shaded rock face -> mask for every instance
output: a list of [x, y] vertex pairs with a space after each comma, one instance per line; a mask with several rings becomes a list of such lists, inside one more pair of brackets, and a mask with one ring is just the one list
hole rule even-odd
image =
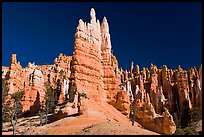
[[184, 106], [183, 104], [185, 100], [188, 100], [189, 104], [189, 108], [192, 108], [191, 101], [190, 102], [189, 91], [190, 93], [188, 83], [188, 77], [186, 72], [184, 71], [179, 71], [177, 75], [177, 85], [179, 100], [179, 106], [182, 112], [184, 111]]
[[172, 70], [168, 70], [166, 65], [164, 65], [161, 70], [161, 76], [160, 80], [163, 82], [161, 83], [162, 85], [165, 97], [168, 99], [168, 107], [170, 112], [173, 112], [174, 107], [173, 103], [174, 105], [173, 101], [174, 102], [173, 96], [172, 85], [171, 76], [172, 78], [171, 71]]

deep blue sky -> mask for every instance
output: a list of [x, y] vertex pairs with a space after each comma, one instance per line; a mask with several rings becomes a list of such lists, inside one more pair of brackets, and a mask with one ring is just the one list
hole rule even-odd
[[155, 2], [151, 3], [143, 3], [133, 2], [135, 3], [103, 2], [82, 2], [52, 3], [16, 2], [18, 3], [10, 2], [4, 3], [2, 5], [2, 65], [9, 66], [12, 52], [17, 54], [17, 60], [25, 67], [29, 62], [35, 62], [39, 65], [47, 63], [49, 64], [53, 64], [55, 58], [61, 53], [68, 55], [72, 55], [73, 50], [74, 36], [77, 25], [80, 18], [85, 22], [89, 22], [90, 18], [89, 13], [92, 6], [95, 9], [97, 18], [101, 22], [104, 16], [106, 16], [109, 24], [110, 30], [113, 53], [117, 58], [119, 63], [119, 67], [129, 70], [130, 65], [132, 61], [139, 65], [141, 70], [144, 66], [149, 68], [151, 63], [156, 64], [159, 68], [164, 64], [166, 64], [168, 68], [176, 69], [180, 63], [182, 68], [187, 69], [194, 66], [198, 67], [202, 62], [202, 3], [197, 2], [197, 3], [190, 2], [182, 3], [168, 3], [170, 2], [158, 3]]

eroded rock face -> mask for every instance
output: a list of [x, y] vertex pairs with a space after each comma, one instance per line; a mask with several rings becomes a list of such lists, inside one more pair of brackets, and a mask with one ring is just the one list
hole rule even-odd
[[[171, 114], [170, 114], [166, 108], [162, 115], [160, 115], [156, 113], [154, 107], [150, 101], [150, 98], [148, 92], [147, 94], [145, 90], [139, 90], [141, 91], [137, 92], [137, 97], [134, 102], [135, 103], [135, 107], [137, 120], [140, 124], [146, 128], [159, 133], [169, 135], [173, 134], [176, 130], [176, 126], [173, 120], [173, 118]], [[162, 101], [162, 97], [158, 99], [161, 99]], [[163, 105], [159, 107], [163, 107]]]
[[[129, 72], [125, 71], [121, 72], [122, 76], [121, 83], [122, 83], [120, 87], [125, 90], [127, 95], [133, 94], [133, 99], [129, 98], [131, 102], [135, 102], [137, 104], [136, 109], [137, 111], [136, 116], [141, 124], [145, 127], [154, 131], [164, 134], [174, 134], [176, 127], [171, 114], [178, 111], [182, 113], [185, 109], [184, 102], [188, 101], [188, 108], [197, 107], [201, 110], [202, 102], [202, 87], [200, 86], [202, 81], [202, 76], [200, 75], [202, 71], [202, 65], [198, 70], [194, 67], [187, 71], [182, 69], [180, 65], [177, 70], [168, 69], [166, 65], [163, 65], [159, 70], [156, 65], [151, 64], [150, 71], [146, 68], [144, 68], [140, 72], [139, 67], [137, 64], [136, 67], [135, 72], [131, 72], [134, 70], [132, 63]], [[126, 75], [132, 73], [134, 73], [134, 78], [130, 75]]]
[[161, 77], [162, 85], [165, 97], [168, 99], [168, 110], [171, 112], [173, 112], [174, 107], [173, 102], [174, 102], [173, 95], [172, 87], [171, 78], [171, 70], [168, 70], [167, 66], [165, 64], [162, 68], [161, 73], [162, 76]]
[[16, 54], [12, 54], [11, 60], [8, 72], [7, 73], [6, 79], [9, 79], [9, 81], [7, 81], [9, 90], [8, 93], [9, 94], [13, 94], [15, 92], [20, 90], [24, 88], [24, 79], [21, 79], [21, 77], [24, 77], [22, 70], [22, 65], [21, 67], [19, 60], [17, 63]]
[[199, 96], [200, 104], [199, 109], [202, 113], [202, 94], [203, 96], [202, 91], [202, 63], [201, 66], [199, 68], [199, 80], [197, 81], [201, 81], [197, 83], [201, 85], [197, 86], [199, 87], [201, 92], [199, 92]]
[[186, 71], [184, 71], [181, 69], [179, 70], [178, 68], [177, 77], [177, 85], [179, 100], [179, 106], [182, 112], [184, 111], [184, 106], [183, 104], [186, 99], [189, 103], [189, 108], [193, 108], [192, 107], [189, 95], [190, 90], [189, 92], [188, 80], [188, 76]]
[[24, 68], [20, 65], [20, 62], [17, 62], [16, 55], [17, 54], [12, 54], [11, 61], [9, 68], [4, 70], [6, 81], [8, 88], [8, 94], [13, 94], [14, 92], [21, 91], [21, 90], [25, 91], [25, 95], [22, 98], [23, 112], [25, 112], [29, 111], [29, 113], [34, 113], [38, 111], [39, 107], [45, 103], [44, 97], [45, 97], [46, 86], [45, 86], [48, 81], [51, 85], [53, 89], [58, 91], [58, 104], [60, 104], [64, 102], [66, 97], [65, 96], [66, 93], [67, 95], [69, 82], [68, 78], [69, 78], [71, 73], [70, 69], [71, 57], [60, 54], [58, 58], [55, 59], [55, 64], [53, 65], [40, 65], [38, 66], [34, 64], [36, 63], [31, 63], [29, 62], [27, 66]]
[[111, 49], [111, 43], [109, 31], [109, 26], [106, 17], [104, 17], [101, 26], [101, 37], [102, 41], [101, 46], [101, 59], [102, 73], [101, 73], [103, 84], [102, 90], [106, 95], [105, 99], [108, 100], [106, 101], [112, 105], [116, 105], [114, 103], [116, 102], [115, 98], [114, 98], [119, 91], [120, 91], [119, 87], [120, 81], [120, 76], [118, 66], [118, 62], [115, 56], [112, 54]]
[[64, 55], [61, 53], [60, 54], [54, 61], [54, 63], [56, 66], [57, 67], [61, 70], [58, 71], [61, 71], [60, 74], [65, 76], [65, 78], [69, 78], [71, 74], [71, 70], [72, 60], [72, 56], [68, 56]]
[[129, 97], [125, 91], [121, 90], [120, 93], [119, 91], [115, 97], [116, 98], [116, 102], [114, 106], [116, 109], [117, 109], [123, 114], [127, 116], [129, 116], [130, 112], [130, 106], [129, 108], [130, 104], [130, 100]]
[[84, 91], [87, 95], [87, 96], [96, 100], [99, 100], [99, 95], [101, 91], [102, 87], [101, 86], [102, 81], [101, 76], [101, 72], [102, 70], [100, 62], [101, 58], [101, 45], [100, 26], [99, 21], [96, 22], [95, 12], [94, 9], [91, 9], [90, 16], [91, 20], [90, 23], [84, 23], [80, 18], [79, 23], [79, 24], [76, 31], [75, 38], [74, 48], [73, 57], [73, 65], [71, 77], [74, 77], [76, 86], [77, 86], [77, 91], [80, 92]]
[[94, 10], [95, 9], [91, 9], [90, 14], [90, 23], [83, 22], [80, 18], [79, 23], [77, 28], [75, 36], [75, 40], [73, 56], [73, 65], [71, 77], [73, 77], [75, 82], [76, 87], [78, 92], [85, 92], [89, 98], [93, 99], [97, 101], [106, 101], [114, 106], [121, 106], [117, 102], [115, 98], [116, 94], [121, 91], [119, 87], [120, 83], [120, 72], [118, 68], [118, 63], [116, 58], [111, 51], [111, 41], [109, 31], [109, 26], [106, 17], [104, 17], [101, 26], [99, 20], [96, 21], [96, 14]]
[[9, 69], [9, 67], [2, 66], [2, 78], [5, 78], [7, 73]]

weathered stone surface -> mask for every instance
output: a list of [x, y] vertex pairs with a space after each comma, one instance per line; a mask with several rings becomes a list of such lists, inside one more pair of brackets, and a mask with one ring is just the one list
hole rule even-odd
[[24, 87], [24, 81], [25, 80], [21, 79], [22, 73], [22, 65], [21, 67], [19, 60], [17, 63], [16, 54], [12, 54], [11, 60], [8, 72], [9, 73], [5, 74], [9, 76], [6, 76], [6, 79], [9, 79], [9, 81], [7, 81], [9, 90], [8, 93], [8, 94], [12, 94], [17, 91], [22, 90]]
[[72, 59], [72, 56], [68, 56], [64, 55], [61, 53], [60, 54], [54, 61], [54, 65], [55, 63], [56, 67], [58, 67], [61, 69], [58, 71], [61, 71], [61, 73], [65, 73], [61, 75], [65, 75], [65, 78], [69, 78], [71, 73], [71, 65], [72, 61], [71, 63]]
[[137, 105], [136, 109], [138, 110], [136, 116], [143, 125], [147, 128], [160, 133], [165, 134], [174, 134], [176, 127], [172, 118], [171, 114], [178, 111], [183, 112], [184, 110], [184, 102], [188, 100], [188, 108], [197, 107], [202, 110], [202, 95], [202, 87], [200, 86], [202, 81], [202, 64], [197, 71], [195, 67], [188, 70], [187, 71], [181, 68], [180, 64], [177, 70], [168, 69], [166, 65], [163, 65], [159, 70], [156, 65], [151, 64], [149, 72], [148, 68], [143, 68], [141, 72], [138, 65], [136, 65], [136, 69], [134, 73], [134, 78], [126, 74], [131, 74], [133, 70], [132, 64], [129, 72], [127, 71], [119, 72], [124, 75], [122, 75], [121, 83], [120, 87], [127, 92], [127, 95], [133, 94], [133, 99], [129, 97], [130, 101], [133, 100]]
[[71, 76], [74, 78], [75, 83], [78, 92], [85, 92], [88, 98], [91, 98], [97, 101], [106, 101], [114, 106], [119, 106], [115, 97], [120, 90], [119, 86], [120, 84], [120, 72], [118, 67], [118, 63], [116, 57], [112, 54], [111, 49], [111, 41], [109, 31], [109, 26], [106, 17], [104, 17], [101, 26], [98, 20], [96, 22], [96, 14], [94, 10], [95, 9], [91, 9], [90, 14], [90, 23], [84, 23], [80, 18], [79, 23], [76, 31], [75, 38], [75, 43], [73, 55], [73, 68]]
[[151, 81], [150, 92], [150, 98], [151, 102], [154, 107], [155, 109], [156, 107], [156, 112], [158, 107], [157, 106], [157, 101], [156, 103], [157, 98], [156, 94], [157, 92], [158, 82], [157, 78], [157, 74], [153, 74], [151, 77]]
[[166, 108], [162, 115], [160, 115], [156, 113], [154, 108], [150, 100], [149, 94], [144, 91], [146, 90], [142, 90], [138, 92], [137, 91], [137, 97], [134, 102], [136, 106], [135, 108], [136, 110], [136, 116], [137, 120], [140, 124], [146, 128], [159, 133], [169, 135], [174, 133], [176, 129], [176, 126], [173, 120], [173, 118]]
[[167, 67], [165, 64], [162, 68], [161, 73], [162, 76], [161, 77], [162, 85], [165, 97], [168, 99], [168, 108], [170, 112], [173, 112], [174, 107], [173, 103], [174, 105], [173, 94], [171, 81], [170, 70], [169, 71]]
[[26, 90], [24, 96], [23, 95], [21, 103], [23, 107], [22, 112], [24, 112], [28, 111], [33, 114], [34, 113], [36, 113], [37, 112], [39, 107], [40, 107], [40, 95], [38, 91], [36, 90]]
[[99, 95], [101, 91], [101, 85], [102, 81], [100, 72], [102, 71], [101, 64], [100, 65], [101, 55], [101, 43], [100, 28], [100, 24], [96, 22], [95, 12], [92, 8], [90, 14], [91, 22], [89, 23], [84, 23], [80, 18], [79, 23], [79, 24], [76, 31], [73, 55], [73, 69], [71, 75], [74, 78], [76, 87], [78, 92], [85, 92], [89, 98], [94, 98], [95, 100], [99, 100]]
[[[27, 66], [23, 69], [19, 62], [17, 62], [16, 55], [17, 54], [12, 54], [11, 61], [11, 63], [8, 69], [8, 71], [6, 67], [5, 70], [7, 72], [5, 76], [8, 87], [8, 93], [11, 94], [18, 91], [22, 90], [25, 91], [25, 94], [23, 98], [22, 97], [23, 112], [29, 111], [31, 113], [36, 113], [41, 104], [45, 103], [44, 99], [46, 88], [45, 86], [48, 81], [50, 83], [55, 92], [57, 90], [59, 93], [58, 98], [58, 102], [59, 104], [64, 102], [66, 97], [65, 98], [65, 94], [67, 94], [68, 90], [69, 81], [68, 79], [71, 73], [70, 66], [71, 61], [71, 57], [60, 54], [58, 58], [55, 59], [55, 64], [53, 65], [40, 65], [38, 66], [34, 64], [36, 63], [31, 63], [29, 62]], [[62, 82], [65, 81], [65, 83]]]
[[[197, 86], [200, 88], [199, 98], [200, 102], [199, 110], [202, 112], [202, 94], [203, 96], [202, 91], [202, 63], [201, 66], [199, 68], [199, 77], [198, 84], [201, 84]], [[200, 82], [199, 83], [199, 81], [200, 81]]]
[[2, 78], [5, 78], [8, 71], [9, 71], [9, 67], [3, 66], [2, 67]]
[[184, 111], [184, 106], [183, 104], [186, 99], [189, 103], [189, 108], [192, 108], [191, 101], [190, 102], [189, 91], [190, 93], [188, 83], [188, 77], [187, 72], [180, 68], [180, 66], [179, 66], [177, 74], [177, 85], [179, 100], [179, 104], [181, 111]]
[[118, 109], [117, 110], [121, 111], [122, 113], [123, 114], [127, 116], [129, 116], [130, 110], [130, 106], [129, 108], [130, 102], [130, 101], [129, 97], [125, 91], [121, 90], [121, 91], [117, 93], [116, 98], [116, 102], [114, 107]]

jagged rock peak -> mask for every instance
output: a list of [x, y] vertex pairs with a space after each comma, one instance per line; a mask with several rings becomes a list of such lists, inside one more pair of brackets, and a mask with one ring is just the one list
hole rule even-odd
[[134, 69], [134, 62], [132, 60], [130, 68], [130, 72], [133, 73]]
[[179, 72], [182, 71], [183, 71], [183, 70], [179, 64], [178, 66], [178, 70]]
[[109, 53], [112, 47], [111, 44], [111, 40], [109, 32], [109, 27], [106, 17], [104, 17], [102, 23], [101, 24], [101, 28], [99, 29], [101, 29], [102, 43], [102, 50], [107, 49], [109, 50]]
[[139, 65], [136, 65], [135, 69], [136, 67], [136, 75], [139, 75], [140, 74], [140, 70]]
[[27, 66], [29, 68], [34, 68], [38, 65], [35, 65], [35, 62], [31, 63], [30, 61]]
[[200, 69], [202, 69], [202, 63], [199, 68]]
[[17, 63], [17, 57], [16, 59], [17, 55], [16, 54], [12, 54], [11, 61], [13, 63]]
[[90, 15], [90, 22], [91, 24], [95, 24], [96, 22], [96, 14], [94, 8], [91, 8]]
[[[20, 68], [22, 68], [22, 66], [21, 66], [19, 61], [17, 61], [17, 55], [16, 54], [12, 54], [10, 62], [10, 68], [11, 68], [14, 70], [15, 69], [16, 65]], [[14, 68], [13, 68], [13, 67], [14, 67]]]
[[86, 25], [81, 18], [80, 20], [79, 18], [79, 23], [77, 28], [80, 30], [85, 30], [86, 26]]
[[166, 65], [163, 65], [162, 68], [167, 70], [168, 69]]
[[101, 33], [109, 33], [109, 27], [106, 17], [104, 17], [101, 25]]

